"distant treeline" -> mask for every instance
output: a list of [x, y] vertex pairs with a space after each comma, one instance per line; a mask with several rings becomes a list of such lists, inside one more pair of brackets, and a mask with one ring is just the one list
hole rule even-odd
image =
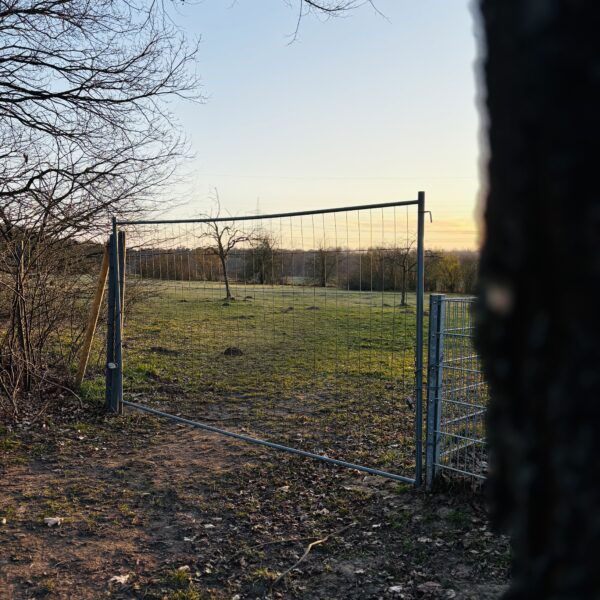
[[[310, 250], [277, 250], [266, 242], [251, 248], [236, 249], [228, 253], [225, 262], [225, 271], [230, 282], [276, 285], [305, 285], [367, 291], [397, 291], [406, 293], [416, 288], [416, 252], [414, 248], [373, 248], [362, 251], [333, 248]], [[216, 282], [224, 280], [223, 264], [217, 251], [210, 248], [128, 249], [127, 262], [129, 275], [149, 279]], [[479, 254], [473, 251], [438, 251], [425, 252], [425, 287], [427, 292], [475, 293]]]

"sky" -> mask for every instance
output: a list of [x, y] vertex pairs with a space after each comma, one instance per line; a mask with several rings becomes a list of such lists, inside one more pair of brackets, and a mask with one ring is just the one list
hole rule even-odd
[[210, 210], [209, 192], [216, 187], [224, 211], [234, 215], [301, 210], [414, 199], [422, 189], [434, 221], [426, 227], [426, 248], [476, 249], [478, 241], [477, 202], [479, 191], [479, 117], [476, 85], [477, 45], [471, 2], [464, 0], [376, 0], [376, 6], [384, 16], [366, 6], [341, 18], [327, 19], [308, 14], [301, 22], [296, 39], [297, 0], [204, 0], [179, 8], [175, 20], [189, 36], [202, 36], [197, 67], [205, 100], [201, 105], [178, 101], [170, 107], [189, 140], [194, 157], [185, 167], [187, 179], [174, 190], [179, 205], [168, 216], [192, 218]]

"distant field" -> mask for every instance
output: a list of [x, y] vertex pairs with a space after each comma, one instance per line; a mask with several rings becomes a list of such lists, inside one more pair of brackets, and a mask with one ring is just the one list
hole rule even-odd
[[414, 293], [408, 295], [408, 306], [401, 306], [399, 292], [356, 292], [327, 288], [288, 286], [232, 285], [233, 301], [226, 303], [223, 283], [137, 281], [129, 278], [128, 295], [144, 297], [133, 305], [124, 326], [124, 398], [222, 427], [240, 431], [342, 459], [410, 475], [414, 462], [414, 413], [416, 309]]

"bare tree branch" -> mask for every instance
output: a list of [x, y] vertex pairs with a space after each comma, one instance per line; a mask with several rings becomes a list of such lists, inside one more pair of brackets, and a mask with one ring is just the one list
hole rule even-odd
[[169, 18], [169, 2], [145, 0], [0, 0], [0, 181], [0, 410], [18, 414], [17, 399], [25, 392], [43, 394], [47, 386], [66, 387], [49, 373], [62, 365], [64, 374], [80, 339], [86, 313], [80, 309], [90, 281], [81, 276], [96, 265], [88, 257], [89, 241], [105, 233], [110, 215], [134, 215], [153, 206], [163, 185], [171, 181], [180, 158], [188, 151], [185, 141], [169, 111], [167, 98], [184, 97], [199, 102], [198, 82], [192, 68], [198, 49], [197, 42], [189, 43]]

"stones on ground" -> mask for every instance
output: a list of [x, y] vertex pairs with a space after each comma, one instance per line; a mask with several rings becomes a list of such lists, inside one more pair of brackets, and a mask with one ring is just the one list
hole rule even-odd
[[130, 575], [127, 574], [123, 575], [110, 577], [109, 584], [114, 583], [116, 583], [122, 585], [126, 584], [128, 582]]
[[60, 526], [62, 523], [62, 518], [58, 517], [48, 517], [44, 518], [44, 523], [49, 527]]
[[224, 352], [222, 353], [226, 356], [240, 356], [244, 354], [242, 350], [239, 347], [231, 346], [227, 348], [226, 348]]

